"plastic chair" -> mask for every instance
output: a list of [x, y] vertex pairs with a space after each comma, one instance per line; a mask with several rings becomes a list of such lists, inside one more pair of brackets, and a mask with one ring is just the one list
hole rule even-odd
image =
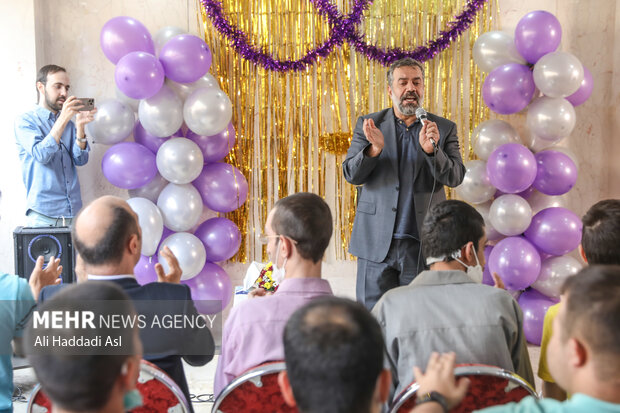
[[[134, 409], [130, 412], [137, 413], [158, 412], [172, 411], [183, 413], [189, 413], [190, 409], [187, 401], [179, 386], [163, 371], [153, 364], [142, 359], [137, 387], [143, 398], [143, 406]], [[26, 412], [31, 413], [39, 413], [43, 412], [52, 413], [52, 407], [51, 402], [42, 390], [38, 383], [33, 390], [28, 403]]]
[[278, 374], [282, 371], [286, 369], [284, 362], [272, 362], [262, 364], [247, 371], [232, 381], [218, 396], [212, 409], [212, 413], [236, 413], [240, 412], [249, 413], [265, 413], [270, 412], [295, 413], [298, 411], [296, 407], [291, 407], [286, 404], [280, 390], [277, 380]]
[[[483, 365], [460, 365], [455, 368], [455, 377], [468, 377], [471, 382], [469, 389], [465, 397], [459, 405], [451, 410], [452, 413], [464, 413], [492, 406], [505, 404], [511, 402], [517, 402], [527, 396], [537, 397], [536, 392], [528, 382], [516, 374], [498, 367]], [[389, 413], [407, 413], [415, 406], [419, 385], [414, 381], [394, 399]]]

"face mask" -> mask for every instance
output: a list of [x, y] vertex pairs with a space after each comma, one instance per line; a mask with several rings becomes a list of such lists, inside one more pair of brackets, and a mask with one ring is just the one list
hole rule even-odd
[[124, 411], [129, 411], [135, 408], [143, 406], [143, 402], [141, 394], [137, 389], [125, 392], [123, 400]]
[[467, 274], [474, 282], [478, 283], [482, 283], [483, 277], [483, 269], [480, 264], [478, 259], [475, 247], [471, 247], [474, 249], [474, 254], [476, 261], [476, 266], [469, 266], [457, 258], [454, 259], [463, 265], [467, 268]]
[[[283, 266], [278, 268], [277, 264], [279, 256], [279, 251], [280, 249], [278, 247], [276, 254], [275, 260], [273, 262], [273, 270], [271, 276], [273, 280], [279, 284], [284, 280], [285, 276], [285, 267], [287, 260], [287, 258], [284, 259]], [[279, 239], [278, 242], [279, 244]]]

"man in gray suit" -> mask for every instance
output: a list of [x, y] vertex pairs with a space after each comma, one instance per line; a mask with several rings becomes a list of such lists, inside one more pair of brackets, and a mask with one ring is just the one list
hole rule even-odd
[[445, 199], [444, 185], [454, 187], [462, 182], [465, 172], [461, 157], [455, 123], [430, 113], [423, 123], [416, 115], [416, 111], [421, 105], [424, 93], [424, 70], [421, 63], [407, 57], [393, 63], [387, 72], [388, 92], [394, 107], [360, 117], [357, 122], [350, 147], [343, 165], [344, 178], [350, 183], [359, 187], [357, 209], [348, 252], [358, 257], [356, 296], [370, 310], [383, 294], [391, 288], [409, 284], [424, 267], [421, 255], [420, 228], [429, 207]]

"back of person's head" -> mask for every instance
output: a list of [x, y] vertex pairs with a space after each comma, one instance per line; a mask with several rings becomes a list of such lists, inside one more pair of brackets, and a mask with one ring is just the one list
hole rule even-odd
[[[126, 374], [128, 359], [141, 356], [141, 345], [137, 330], [133, 328], [123, 328], [113, 329], [114, 336], [121, 338], [122, 348], [111, 350], [101, 342], [99, 346], [86, 346], [45, 348], [36, 346], [36, 337], [40, 337], [42, 333], [50, 337], [65, 339], [82, 337], [92, 343], [95, 338], [105, 333], [99, 328], [82, 328], [74, 323], [66, 323], [60, 326], [55, 326], [50, 322], [51, 328], [45, 329], [33, 325], [32, 320], [26, 331], [26, 339], [27, 357], [34, 369], [42, 389], [55, 405], [69, 411], [96, 411], [104, 406], [110, 398], [113, 387], [121, 374]], [[94, 313], [94, 325], [98, 326], [99, 317], [114, 314], [123, 317], [133, 317], [135, 312], [132, 302], [125, 292], [118, 286], [109, 282], [90, 281], [86, 283], [75, 284], [61, 291], [37, 309], [38, 314], [54, 311], [71, 312], [63, 314], [72, 314], [89, 311]], [[112, 301], [109, 305], [101, 303], [104, 301]], [[53, 346], [53, 340], [49, 339], [49, 346]]]
[[332, 233], [332, 216], [329, 207], [323, 199], [315, 194], [303, 192], [290, 195], [277, 201], [275, 205], [271, 226], [276, 235], [283, 235], [295, 241], [297, 250], [303, 259], [311, 260], [315, 263], [321, 260], [328, 246]]
[[577, 274], [567, 279], [562, 289], [562, 293], [565, 297], [563, 304], [565, 308], [565, 314], [562, 319], [561, 338], [565, 343], [569, 338], [576, 337], [588, 344], [592, 359], [595, 364], [598, 378], [602, 380], [613, 380], [617, 382], [620, 378], [620, 330], [619, 326], [620, 314], [620, 266], [614, 265], [592, 265], [584, 268]]
[[432, 207], [424, 219], [421, 231], [421, 237], [423, 252], [426, 257], [446, 257], [445, 261], [452, 261], [451, 254], [460, 249], [469, 242], [473, 242], [476, 251], [485, 246], [478, 244], [485, 234], [483, 217], [472, 207], [463, 201], [455, 200], [446, 200]]
[[586, 258], [589, 264], [607, 264], [620, 265], [620, 200], [614, 199], [606, 199], [598, 202], [591, 207], [582, 218], [583, 225], [581, 245]]
[[[49, 64], [51, 65], [46, 65], [40, 68], [37, 74], [36, 81], [37, 83], [40, 82], [45, 86], [48, 79], [48, 75], [53, 74], [59, 72], [66, 72], [66, 68], [53, 64]], [[37, 101], [39, 98], [39, 91], [37, 87]]]
[[86, 265], [118, 264], [122, 260], [124, 251], [131, 236], [135, 234], [140, 238], [139, 223], [126, 202], [119, 198], [107, 196], [96, 200], [82, 209], [73, 221], [72, 230], [72, 239], [77, 250]]
[[330, 297], [314, 300], [294, 313], [287, 323], [284, 334], [284, 345], [287, 374], [298, 409], [304, 413], [333, 413], [350, 412], [360, 413], [368, 411], [378, 378], [383, 368], [384, 342], [378, 322], [374, 318], [361, 304], [342, 298]]

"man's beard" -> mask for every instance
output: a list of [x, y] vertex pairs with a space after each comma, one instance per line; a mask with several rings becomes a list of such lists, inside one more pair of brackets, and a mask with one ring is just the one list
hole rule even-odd
[[[421, 96], [414, 92], [409, 92], [399, 99], [392, 94], [391, 96], [393, 103], [403, 115], [407, 116], [411, 116], [415, 115], [416, 110], [419, 106], [419, 102], [421, 101]], [[404, 100], [409, 97], [413, 97], [416, 99], [416, 103], [407, 104], [403, 103]]]
[[52, 109], [52, 110], [57, 112], [62, 110], [62, 106], [64, 102], [66, 99], [63, 97], [58, 97], [55, 102], [52, 102], [52, 101], [46, 91], [45, 92], [45, 98], [47, 106]]

